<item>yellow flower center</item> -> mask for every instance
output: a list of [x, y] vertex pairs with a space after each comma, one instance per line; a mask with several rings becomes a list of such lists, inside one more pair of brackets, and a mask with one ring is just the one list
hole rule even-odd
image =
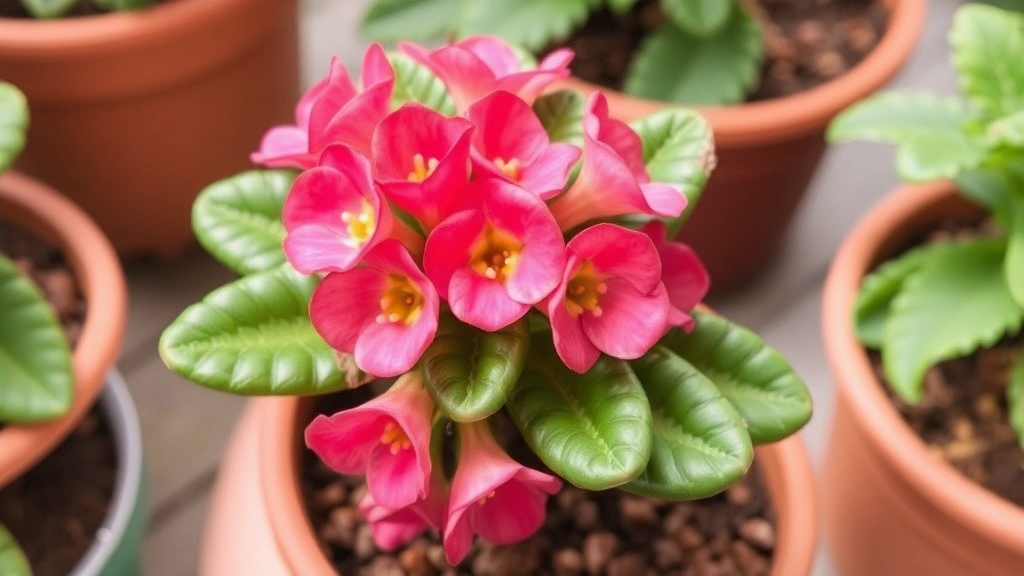
[[481, 236], [471, 248], [470, 266], [480, 274], [485, 277], [503, 282], [514, 273], [523, 246], [521, 242], [512, 235], [487, 224]]
[[376, 322], [380, 324], [389, 323], [403, 323], [407, 325], [413, 324], [419, 317], [422, 312], [423, 304], [423, 297], [418, 287], [408, 278], [404, 276], [392, 274], [387, 277], [387, 285], [380, 300], [381, 313], [376, 317]]
[[484, 506], [487, 502], [494, 498], [495, 494], [494, 489], [488, 493], [482, 496], [476, 501], [479, 506]]
[[413, 169], [407, 176], [408, 181], [417, 183], [422, 182], [428, 178], [435, 170], [440, 162], [435, 158], [425, 159], [423, 155], [416, 153], [413, 158]]
[[373, 207], [364, 197], [361, 206], [361, 211], [355, 213], [348, 211], [341, 212], [341, 221], [346, 224], [349, 237], [344, 243], [354, 248], [359, 248], [368, 242], [375, 232], [377, 223]]
[[403, 450], [411, 449], [412, 445], [411, 441], [401, 428], [393, 421], [386, 424], [380, 439], [381, 443], [389, 446], [390, 454], [396, 455]]
[[519, 181], [521, 174], [520, 164], [517, 158], [506, 161], [500, 157], [494, 158], [494, 164], [507, 176], [514, 181]]
[[595, 271], [591, 261], [585, 261], [576, 271], [573, 277], [569, 280], [566, 292], [565, 306], [572, 315], [578, 316], [587, 310], [596, 317], [601, 316], [603, 312], [600, 306], [600, 297], [607, 292], [607, 286], [602, 277]]

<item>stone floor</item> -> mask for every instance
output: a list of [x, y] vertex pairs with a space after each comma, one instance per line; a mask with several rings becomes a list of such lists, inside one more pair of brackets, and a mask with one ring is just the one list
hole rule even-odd
[[[129, 328], [119, 367], [139, 407], [152, 490], [152, 514], [143, 550], [143, 562], [146, 576], [173, 576], [194, 574], [208, 495], [225, 442], [245, 400], [203, 389], [169, 373], [156, 354], [158, 333], [186, 305], [229, 277], [228, 273], [197, 250], [183, 260], [169, 264], [127, 263], [131, 302]], [[739, 293], [710, 301], [723, 314], [758, 331], [767, 341], [787, 355], [812, 389], [817, 413], [802, 434], [817, 462], [823, 449], [833, 398], [819, 330], [819, 311], [822, 281], [833, 253], [844, 234], [868, 208], [898, 182], [892, 167], [891, 148], [862, 144], [847, 144], [830, 149], [795, 220], [786, 248], [766, 275]], [[358, 64], [363, 46], [355, 31], [356, 21], [367, 0], [303, 0], [303, 82], [308, 85], [325, 71], [331, 54], [338, 54], [353, 67]], [[927, 27], [910, 62], [890, 86], [954, 92], [955, 86], [947, 60], [946, 34], [954, 8], [964, 0], [933, 0], [929, 9]], [[823, 552], [813, 572], [814, 576], [829, 576], [835, 574]]]

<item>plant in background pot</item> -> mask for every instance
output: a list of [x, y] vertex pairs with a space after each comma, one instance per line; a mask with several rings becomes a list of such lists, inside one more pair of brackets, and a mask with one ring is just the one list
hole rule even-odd
[[[276, 170], [251, 171], [217, 183], [202, 192], [192, 213], [196, 235], [209, 251], [242, 276], [182, 312], [161, 336], [160, 354], [170, 368], [201, 384], [237, 394], [284, 395], [267, 405], [259, 446], [261, 483], [282, 570], [296, 574], [356, 573], [360, 564], [395, 563], [397, 556], [369, 559], [347, 547], [325, 556], [300, 497], [300, 438], [333, 473], [366, 477], [358, 510], [378, 549], [392, 551], [428, 532], [434, 534], [439, 572], [448, 563], [478, 570], [477, 535], [491, 548], [529, 541], [545, 523], [548, 497], [566, 490], [642, 495], [632, 501], [693, 500], [721, 492], [747, 474], [757, 444], [774, 443], [797, 431], [810, 417], [809, 393], [784, 358], [751, 332], [698, 307], [709, 281], [694, 251], [666, 238], [707, 180], [714, 155], [709, 127], [695, 112], [675, 107], [628, 125], [610, 116], [604, 95], [545, 89], [566, 75], [571, 53], [559, 53], [536, 64], [496, 37], [480, 36], [432, 51], [411, 44], [389, 55], [378, 44], [368, 47], [358, 85], [337, 60], [297, 106], [295, 124], [271, 129], [252, 158]], [[780, 487], [796, 470], [794, 487], [806, 491], [806, 458], [798, 444], [783, 442], [761, 460], [782, 519], [772, 574], [806, 574], [813, 554], [813, 496]], [[752, 561], [768, 574], [768, 561], [748, 544], [745, 559], [704, 557], [704, 563]], [[204, 571], [244, 571], [245, 554]], [[550, 550], [527, 555], [524, 567], [555, 561]], [[669, 542], [677, 564], [687, 558]], [[646, 554], [623, 562], [654, 562]]]
[[[565, 45], [593, 56], [576, 64], [569, 85], [589, 92], [599, 88], [607, 94], [612, 115], [630, 122], [676, 101], [695, 106], [710, 121], [715, 137], [718, 166], [702, 203], [691, 206], [693, 221], [681, 230], [679, 239], [697, 249], [715, 280], [714, 294], [740, 288], [767, 268], [784, 243], [785, 233], [825, 150], [824, 129], [836, 113], [880, 87], [899, 70], [914, 48], [924, 17], [925, 0], [794, 3], [768, 0], [733, 0], [710, 2], [696, 0], [531, 2], [460, 0], [375, 1], [366, 14], [362, 30], [371, 37], [386, 39], [493, 32], [524, 40], [538, 52]], [[722, 230], [729, 230], [730, 242], [721, 242]]]
[[[829, 131], [832, 140], [867, 139], [897, 144], [897, 170], [908, 183], [939, 183], [899, 190], [871, 213], [844, 244], [831, 270], [825, 295], [825, 322], [828, 350], [841, 394], [825, 471], [826, 517], [835, 558], [845, 574], [896, 575], [912, 570], [935, 574], [1009, 575], [1017, 573], [1024, 558], [1024, 396], [1024, 357], [1020, 335], [1024, 314], [1024, 73], [1012, 58], [1024, 44], [1024, 15], [981, 4], [959, 8], [950, 35], [952, 58], [965, 99], [928, 94], [882, 93], [855, 105], [836, 118]], [[889, 507], [888, 498], [906, 499]]]
[[[192, 201], [205, 184], [246, 168], [245, 155], [267, 125], [287, 121], [299, 91], [298, 52], [298, 0], [106, 0], [91, 2], [82, 0], [67, 17], [40, 19], [28, 17], [16, 2], [0, 2], [0, 77], [20, 87], [34, 112], [26, 147], [15, 167], [55, 187], [81, 207], [100, 225], [121, 256], [176, 256], [195, 245], [189, 222]], [[25, 0], [27, 5], [54, 11], [68, 4], [67, 0]], [[139, 9], [107, 13], [95, 6], [135, 7]]]
[[20, 0], [21, 7], [29, 15], [36, 18], [56, 18], [68, 15], [75, 9], [111, 12], [125, 10], [131, 10], [144, 7], [154, 3], [158, 0]]

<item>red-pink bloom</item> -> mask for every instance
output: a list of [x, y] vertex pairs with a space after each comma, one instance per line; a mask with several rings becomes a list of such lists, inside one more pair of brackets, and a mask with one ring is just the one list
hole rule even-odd
[[433, 340], [438, 326], [439, 298], [432, 284], [418, 268], [408, 253], [397, 240], [386, 240], [367, 253], [361, 266], [345, 272], [330, 272], [316, 288], [311, 300], [309, 312], [313, 326], [332, 348], [353, 355], [356, 365], [364, 372], [382, 377], [396, 376], [410, 370]]
[[284, 243], [285, 254], [296, 269], [305, 274], [317, 272], [344, 271], [353, 268], [367, 251], [391, 233], [393, 219], [386, 203], [373, 185], [369, 162], [366, 158], [349, 147], [337, 145], [328, 148], [321, 157], [319, 166], [301, 173], [295, 180], [283, 206], [283, 220], [287, 233]]
[[309, 168], [315, 165], [320, 153], [331, 144], [346, 144], [368, 154], [372, 133], [377, 124], [389, 112], [395, 74], [380, 44], [371, 44], [364, 55], [362, 74], [362, 92], [358, 90], [352, 81], [344, 64], [336, 56], [331, 62], [328, 76], [309, 89], [301, 98], [295, 110], [296, 125], [276, 126], [267, 132], [261, 142], [260, 149], [250, 156], [254, 163], [275, 167]]
[[669, 241], [666, 237], [666, 227], [663, 222], [654, 221], [640, 229], [652, 239], [659, 253], [662, 265], [662, 281], [666, 287], [671, 307], [669, 315], [669, 325], [682, 327], [686, 331], [692, 330], [695, 322], [690, 313], [696, 305], [700, 303], [708, 291], [710, 284], [710, 277], [695, 251], [686, 244]]
[[408, 372], [400, 378], [383, 394], [358, 406], [329, 415], [318, 415], [307, 427], [305, 433], [306, 443], [328, 467], [342, 474], [365, 474], [368, 489], [376, 503], [393, 510], [404, 508], [426, 497], [432, 469], [432, 464], [429, 450], [434, 404], [423, 384], [421, 375], [417, 372]]
[[543, 201], [518, 186], [496, 178], [482, 178], [473, 181], [467, 188], [466, 197], [477, 199], [479, 206], [453, 214], [434, 229], [427, 239], [424, 254], [424, 269], [442, 297], [447, 300], [454, 315], [464, 322], [488, 331], [498, 330], [521, 318], [531, 306], [543, 300], [558, 284], [565, 259], [565, 249], [562, 234]]
[[513, 182], [547, 200], [563, 191], [573, 165], [579, 157], [580, 151], [577, 147], [566, 143], [551, 143], [548, 134], [531, 107], [522, 100], [509, 92], [497, 91], [470, 106], [466, 116], [477, 127], [472, 139], [471, 155], [475, 168], [481, 172]]
[[383, 119], [375, 132], [372, 144], [375, 175], [379, 186], [386, 197], [418, 220], [428, 231], [451, 212], [469, 178], [471, 171], [469, 151], [472, 126], [465, 118], [447, 117], [421, 105], [412, 103], [403, 106]]
[[642, 233], [607, 223], [602, 223], [586, 229], [570, 240], [566, 247], [568, 258], [561, 283], [546, 303], [546, 310], [551, 324], [556, 352], [567, 367], [579, 373], [588, 371], [603, 352], [615, 358], [635, 359], [647, 352], [668, 329], [670, 305], [665, 287], [661, 280], [662, 270], [660, 257], [651, 239]]
[[515, 94], [530, 104], [551, 84], [569, 76], [568, 66], [574, 55], [570, 49], [558, 49], [547, 55], [535, 69], [522, 70], [520, 61], [515, 52], [506, 42], [494, 36], [475, 36], [462, 39], [456, 43], [444, 46], [431, 52], [419, 45], [408, 42], [399, 43], [399, 49], [428, 68], [444, 82], [452, 96], [457, 109], [464, 112], [472, 103], [497, 90], [503, 90]]
[[448, 518], [444, 532], [444, 546], [448, 563], [455, 565], [462, 561], [471, 547], [474, 534], [493, 544], [506, 545], [521, 541], [533, 535], [543, 525], [547, 497], [558, 492], [562, 483], [558, 478], [526, 467], [511, 459], [496, 442], [484, 422], [459, 425], [460, 447], [458, 465], [452, 482]]
[[378, 504], [371, 493], [367, 493], [360, 502], [358, 507], [359, 511], [370, 525], [374, 541], [378, 548], [385, 551], [392, 551], [412, 540], [428, 529], [433, 529], [443, 533], [448, 508], [449, 488], [438, 466], [432, 468], [430, 486], [426, 497], [404, 508], [392, 509]]
[[607, 100], [604, 94], [596, 91], [587, 98], [584, 122], [584, 142], [582, 166], [578, 177], [566, 193], [554, 200], [551, 209], [562, 228], [568, 230], [590, 220], [632, 214], [643, 214], [664, 217], [675, 217], [680, 215], [686, 206], [686, 199], [676, 188], [664, 183], [651, 182], [642, 158], [642, 143], [638, 135], [625, 123], [609, 117]]

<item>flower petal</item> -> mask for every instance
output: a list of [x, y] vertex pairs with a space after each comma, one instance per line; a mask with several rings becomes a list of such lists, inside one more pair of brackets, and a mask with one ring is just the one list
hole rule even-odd
[[509, 295], [504, 285], [497, 281], [484, 277], [469, 268], [459, 268], [453, 275], [448, 288], [449, 302], [452, 312], [459, 320], [486, 331], [492, 332], [508, 326], [523, 317], [530, 310], [530, 305], [515, 301]]
[[627, 282], [620, 278], [607, 279], [608, 290], [601, 298], [602, 315], [598, 316], [587, 314], [581, 315], [581, 326], [589, 341], [600, 350], [613, 357], [625, 359], [635, 359], [646, 353], [664, 334], [668, 326], [669, 303], [667, 294], [662, 284], [650, 294], [640, 294]]
[[312, 324], [320, 335], [333, 349], [350, 354], [356, 350], [357, 341], [367, 325], [372, 325], [380, 310], [379, 301], [385, 280], [382, 274], [378, 271], [367, 268], [358, 268], [346, 272], [328, 274], [315, 289], [310, 302], [309, 313]]

